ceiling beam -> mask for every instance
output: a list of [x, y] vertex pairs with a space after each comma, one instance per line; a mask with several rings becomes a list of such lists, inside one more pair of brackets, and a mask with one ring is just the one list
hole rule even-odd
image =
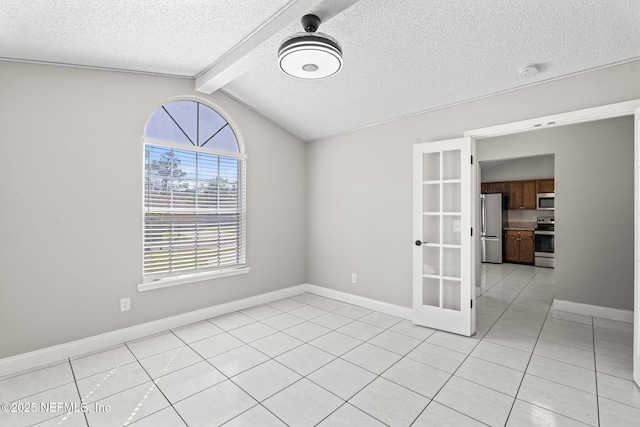
[[253, 67], [266, 52], [261, 48], [266, 41], [290, 24], [308, 13], [314, 13], [324, 22], [335, 16], [357, 2], [359, 0], [292, 0], [279, 11], [231, 49], [216, 62], [195, 77], [195, 90], [203, 93], [210, 94], [219, 89]]

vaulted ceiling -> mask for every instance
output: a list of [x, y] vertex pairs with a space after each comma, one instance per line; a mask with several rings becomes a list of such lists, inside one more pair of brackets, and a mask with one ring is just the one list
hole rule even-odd
[[[193, 79], [195, 89], [206, 94], [220, 89], [307, 142], [397, 118], [576, 73], [640, 58], [640, 2], [636, 0], [318, 0], [120, 0], [100, 1], [78, 0], [0, 0], [0, 60], [37, 62], [166, 75]], [[301, 30], [300, 17], [311, 12], [323, 19], [319, 31], [333, 36], [343, 45], [344, 67], [337, 75], [320, 81], [295, 80], [278, 70], [277, 49], [284, 38]], [[517, 70], [531, 63], [538, 65], [539, 74], [523, 78]]]

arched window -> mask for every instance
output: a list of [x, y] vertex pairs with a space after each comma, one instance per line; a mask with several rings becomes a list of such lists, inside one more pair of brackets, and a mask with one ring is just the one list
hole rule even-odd
[[241, 267], [245, 265], [245, 156], [233, 130], [225, 119], [213, 109], [199, 102], [187, 100], [168, 102], [154, 112], [147, 123], [144, 134], [144, 271], [145, 281], [151, 281], [170, 276]]

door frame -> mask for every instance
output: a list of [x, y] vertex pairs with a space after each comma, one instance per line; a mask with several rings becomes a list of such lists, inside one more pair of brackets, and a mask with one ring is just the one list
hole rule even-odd
[[[636, 383], [640, 386], [640, 230], [640, 99], [633, 100], [590, 108], [555, 114], [488, 127], [465, 131], [464, 136], [471, 137], [471, 150], [474, 154], [476, 150], [476, 141], [487, 138], [556, 127], [626, 116], [635, 116], [634, 125], [634, 256], [634, 300], [633, 311], [634, 315], [633, 376]], [[479, 201], [472, 197], [472, 212], [477, 212]], [[476, 233], [472, 245], [478, 248], [480, 235]], [[476, 187], [471, 189], [475, 192], [479, 192], [479, 179]], [[477, 257], [475, 258], [475, 267], [479, 269]], [[479, 177], [479, 167], [475, 176]]]

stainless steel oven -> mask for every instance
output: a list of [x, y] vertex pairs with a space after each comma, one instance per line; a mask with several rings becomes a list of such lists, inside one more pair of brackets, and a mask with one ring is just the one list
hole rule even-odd
[[555, 248], [554, 242], [555, 238], [555, 223], [554, 218], [537, 218], [537, 227], [534, 231], [535, 259], [535, 266], [554, 268]]

